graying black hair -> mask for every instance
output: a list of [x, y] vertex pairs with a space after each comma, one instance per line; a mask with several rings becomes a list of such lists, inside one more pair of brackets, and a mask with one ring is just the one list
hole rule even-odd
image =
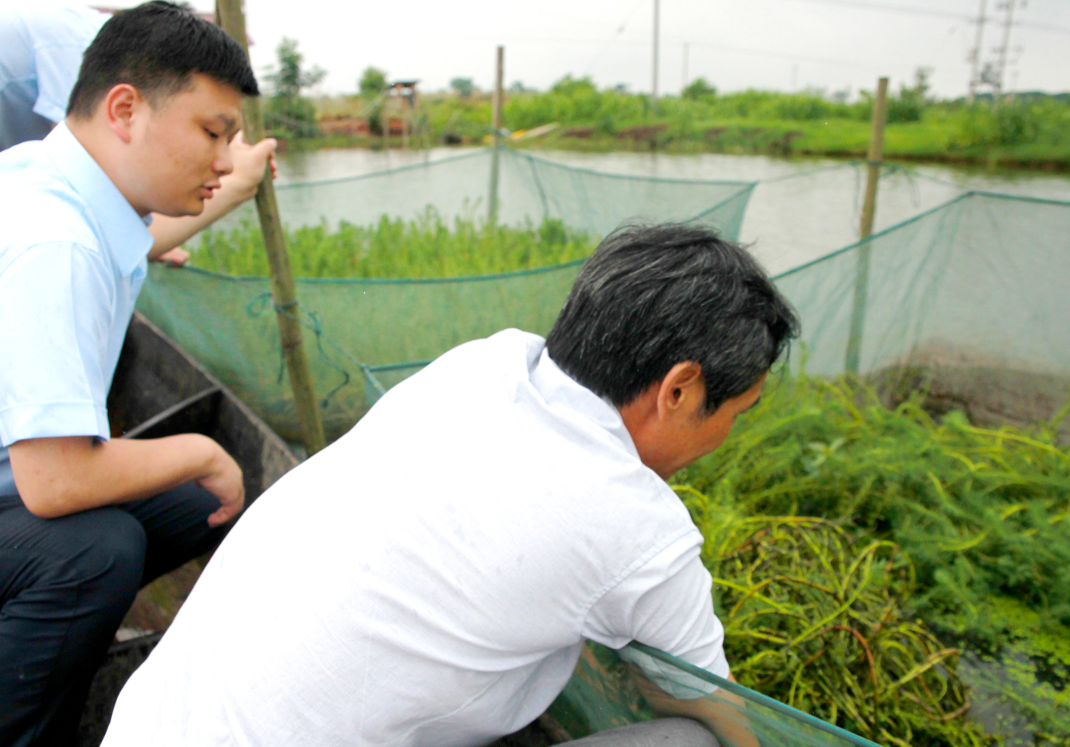
[[546, 342], [551, 358], [575, 380], [619, 406], [625, 406], [666, 375], [676, 363], [691, 361], [700, 364], [706, 388], [706, 411], [712, 413], [726, 401], [751, 389], [799, 334], [799, 322], [793, 310], [754, 258], [744, 248], [720, 238], [714, 231], [699, 225], [664, 224], [621, 228], [606, 238], [584, 265]]

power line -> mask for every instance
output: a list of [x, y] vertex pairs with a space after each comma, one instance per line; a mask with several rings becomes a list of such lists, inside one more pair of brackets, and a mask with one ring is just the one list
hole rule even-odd
[[703, 47], [759, 56], [796, 61], [807, 62], [837, 66], [865, 66], [878, 67], [879, 63], [872, 61], [868, 61], [822, 58], [786, 53], [770, 52], [772, 51], [715, 43], [689, 41], [690, 46]]
[[861, 0], [797, 0], [795, 1], [852, 7], [867, 10], [878, 10], [913, 15], [923, 15], [956, 19], [966, 21], [973, 21], [972, 17], [965, 14], [913, 6], [903, 6], [894, 4], [865, 2]]
[[[944, 11], [914, 6], [906, 6], [876, 2], [872, 3], [861, 0], [791, 0], [797, 2], [843, 6], [864, 10], [884, 11], [908, 15], [919, 15], [948, 18], [971, 23], [976, 23], [976, 19], [971, 15], [949, 11]], [[1064, 34], [1070, 35], [1070, 27], [1049, 24], [1029, 22], [1015, 22], [1016, 26], [1049, 33]]]

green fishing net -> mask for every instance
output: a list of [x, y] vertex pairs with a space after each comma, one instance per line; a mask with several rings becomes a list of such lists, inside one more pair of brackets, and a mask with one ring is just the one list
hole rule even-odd
[[[333, 279], [297, 280], [297, 293], [314, 380], [329, 439], [343, 434], [385, 390], [453, 346], [512, 326], [545, 335], [551, 327], [581, 265], [583, 261], [498, 275], [447, 279]], [[213, 372], [284, 437], [297, 442], [300, 437], [290, 387], [282, 364], [275, 313], [268, 279], [235, 277], [199, 271], [152, 267], [137, 308]], [[568, 231], [591, 236], [593, 243], [624, 222], [696, 221], [714, 227], [728, 238], [737, 239], [753, 182], [676, 180], [616, 176], [568, 167], [509, 150], [500, 151], [497, 222], [520, 226], [538, 225], [547, 219], [561, 222]], [[445, 220], [485, 217], [493, 153], [481, 151], [447, 160], [350, 179], [295, 185], [278, 190], [281, 215], [316, 216], [330, 227], [343, 220], [356, 225], [373, 224], [384, 216], [409, 220], [426, 213], [428, 204]], [[248, 205], [226, 219], [231, 227], [251, 218]]]
[[[565, 689], [546, 713], [562, 730], [575, 740], [605, 730], [653, 719], [654, 715], [640, 694], [625, 665], [624, 660], [637, 664], [663, 688], [684, 699], [702, 699], [717, 709], [726, 723], [754, 736], [762, 747], [877, 747], [872, 742], [656, 649], [633, 642], [619, 653], [591, 643], [584, 649], [574, 674]], [[734, 741], [731, 734], [721, 731], [717, 735], [722, 747], [744, 747]]]

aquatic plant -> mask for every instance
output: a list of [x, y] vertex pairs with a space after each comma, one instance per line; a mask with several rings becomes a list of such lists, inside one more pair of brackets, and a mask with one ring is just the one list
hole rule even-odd
[[713, 575], [715, 606], [726, 630], [725, 648], [735, 677], [746, 686], [877, 742], [902, 747], [926, 745], [973, 746], [988, 742], [979, 728], [963, 721], [971, 700], [956, 672], [959, 650], [942, 645], [927, 628], [904, 611], [916, 586], [913, 567], [892, 542], [866, 538], [856, 539], [827, 520], [805, 517], [744, 515], [737, 506], [719, 501], [686, 485], [677, 489], [706, 539], [701, 558]]
[[[592, 252], [596, 243], [586, 234], [569, 231], [559, 220], [547, 219], [537, 226], [531, 223], [516, 226], [459, 218], [450, 223], [430, 206], [415, 221], [385, 216], [369, 227], [343, 222], [334, 230], [323, 224], [287, 230], [287, 245], [295, 278], [436, 278], [495, 274], [555, 265], [584, 258]], [[201, 244], [192, 251], [192, 266], [237, 276], [267, 276], [269, 269], [259, 227], [247, 222], [229, 231], [205, 231]]]
[[924, 410], [922, 394], [915, 394], [893, 410], [883, 406], [875, 390], [863, 382], [842, 378], [832, 382], [802, 374], [771, 381], [759, 405], [740, 422], [735, 433], [722, 447], [680, 477], [719, 504], [735, 505], [745, 514], [823, 517], [845, 528], [898, 544], [917, 568], [917, 589], [909, 608], [943, 631], [998, 647], [1002, 634], [978, 611], [986, 598], [1002, 594], [1045, 609], [1050, 618], [1070, 624], [1070, 453], [1056, 445], [1054, 423], [1044, 424], [1031, 433], [1010, 427], [984, 428], [972, 425], [961, 413], [951, 412], [937, 421]]

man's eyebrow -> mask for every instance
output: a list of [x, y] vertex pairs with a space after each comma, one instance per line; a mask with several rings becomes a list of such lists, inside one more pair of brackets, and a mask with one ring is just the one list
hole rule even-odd
[[236, 120], [226, 115], [222, 114], [215, 115], [215, 118], [221, 121], [224, 125], [227, 130], [237, 130], [237, 124]]

